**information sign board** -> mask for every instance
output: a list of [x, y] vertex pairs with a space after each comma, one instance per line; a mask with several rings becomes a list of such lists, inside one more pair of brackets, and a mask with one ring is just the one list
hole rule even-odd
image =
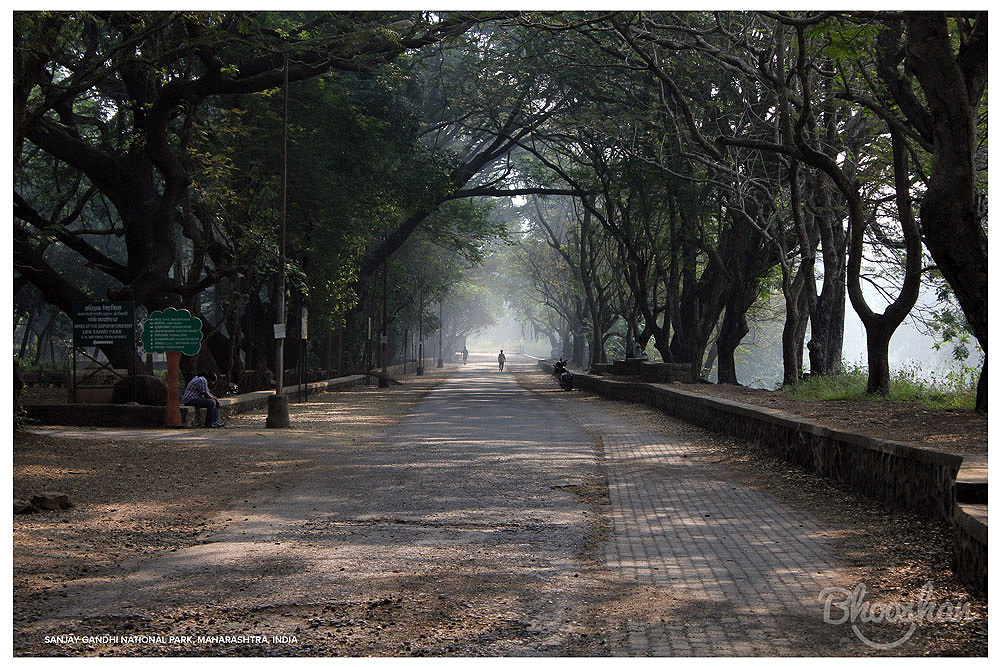
[[191, 315], [188, 310], [169, 307], [163, 310], [151, 313], [149, 318], [143, 324], [140, 337], [145, 351], [149, 353], [159, 353], [173, 351], [179, 351], [189, 356], [197, 355], [200, 350], [203, 336], [201, 319]]
[[135, 346], [135, 306], [133, 301], [94, 301], [72, 303], [73, 339], [75, 347], [91, 347], [103, 345], [124, 344]]

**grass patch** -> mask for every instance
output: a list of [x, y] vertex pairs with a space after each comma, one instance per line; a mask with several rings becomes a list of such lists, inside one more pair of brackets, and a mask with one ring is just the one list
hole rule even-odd
[[927, 377], [916, 364], [907, 364], [890, 373], [890, 392], [887, 396], [866, 393], [867, 381], [867, 370], [860, 366], [847, 367], [837, 376], [815, 376], [779, 390], [782, 396], [791, 400], [814, 401], [843, 400], [893, 400], [913, 402], [932, 409], [975, 409], [977, 369], [964, 367], [959, 371], [951, 371], [943, 378], [936, 377], [933, 373]]

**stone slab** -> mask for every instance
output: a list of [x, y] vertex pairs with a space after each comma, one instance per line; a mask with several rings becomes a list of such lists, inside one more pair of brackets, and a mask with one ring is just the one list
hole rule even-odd
[[[161, 428], [164, 422], [165, 406], [153, 406], [101, 403], [96, 404], [70, 403], [66, 404], [27, 404], [23, 406], [30, 420], [43, 425], [110, 426], [120, 426], [140, 428]], [[274, 395], [272, 389], [220, 398], [220, 416], [226, 416], [266, 408], [268, 396]], [[347, 390], [364, 382], [364, 375], [351, 375], [305, 385], [308, 394], [324, 391], [334, 391]], [[205, 414], [192, 406], [180, 406], [183, 425], [191, 427], [203, 423]], [[283, 394], [293, 398], [300, 391], [299, 384], [283, 387]]]

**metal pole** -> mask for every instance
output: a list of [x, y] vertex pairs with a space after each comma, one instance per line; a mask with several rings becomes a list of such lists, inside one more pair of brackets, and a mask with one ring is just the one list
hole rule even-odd
[[309, 329], [307, 321], [309, 312], [303, 304], [299, 313], [299, 401], [309, 401], [309, 367], [307, 363], [308, 359], [306, 352], [309, 347], [307, 340], [309, 333]]
[[382, 311], [382, 330], [380, 342], [380, 346], [382, 369], [382, 373], [379, 379], [378, 387], [388, 387], [388, 377], [387, 373], [388, 369], [387, 358], [387, 337], [388, 333], [387, 322], [387, 276], [388, 252], [385, 242], [385, 236], [382, 241], [384, 253], [383, 270], [383, 288]]
[[[279, 251], [278, 284], [276, 299], [278, 326], [284, 330], [286, 322], [285, 307], [286, 222], [287, 214], [287, 156], [288, 112], [288, 77], [289, 63], [286, 55], [284, 59], [283, 78], [283, 117], [281, 159], [281, 180], [279, 226]], [[290, 427], [288, 415], [287, 399], [282, 396], [284, 373], [284, 337], [287, 333], [283, 330], [280, 337], [276, 337], [276, 358], [275, 362], [276, 372], [275, 395], [268, 401], [268, 417], [266, 423], [268, 427]]]
[[423, 375], [424, 369], [424, 351], [423, 330], [422, 321], [424, 302], [423, 284], [421, 282], [420, 293], [420, 310], [418, 320], [418, 340], [417, 371], [417, 375]]
[[137, 371], [138, 352], [135, 337], [136, 326], [135, 319], [135, 306], [133, 301], [131, 308], [132, 308], [132, 320], [131, 324], [132, 336], [131, 346], [132, 358], [132, 374], [133, 402], [137, 403], [138, 393], [137, 386], [138, 382], [136, 377]]
[[374, 352], [372, 342], [372, 318], [368, 316], [368, 324], [366, 346], [366, 386], [370, 386], [371, 372], [374, 364], [373, 357]]
[[444, 364], [443, 356], [443, 297], [439, 303], [439, 349], [437, 363], [437, 368], [442, 368]]
[[[287, 131], [288, 109], [288, 61], [286, 56], [284, 63], [284, 79], [282, 144], [281, 151], [281, 180], [279, 230], [279, 273], [277, 297], [278, 324], [286, 324], [285, 303], [285, 274], [286, 252], [287, 198]], [[276, 351], [276, 367], [277, 371], [276, 388], [276, 395], [282, 395], [284, 372], [283, 358], [284, 348], [284, 337], [277, 338]]]

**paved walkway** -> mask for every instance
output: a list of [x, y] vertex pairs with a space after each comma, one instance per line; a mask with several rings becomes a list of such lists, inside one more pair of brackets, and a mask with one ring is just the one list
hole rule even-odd
[[[256, 628], [269, 627], [281, 605], [315, 605], [317, 633], [334, 628], [322, 610], [351, 599], [368, 600], [395, 590], [414, 593], [397, 605], [417, 604], [430, 592], [462, 607], [464, 641], [490, 655], [565, 655], [581, 632], [595, 575], [639, 591], [651, 601], [617, 627], [626, 639], [606, 648], [620, 655], [655, 656], [842, 654], [856, 652], [857, 642], [840, 628], [823, 624], [820, 590], [838, 582], [836, 562], [817, 525], [774, 498], [729, 481], [718, 467], [697, 460], [698, 444], [678, 433], [650, 433], [573, 394], [527, 392], [510, 373], [498, 374], [494, 364], [469, 364], [432, 391], [415, 412], [373, 442], [330, 451], [314, 433], [304, 442], [277, 443], [274, 434], [241, 439], [236, 429], [211, 432], [212, 438], [229, 438], [241, 446], [306, 447], [316, 462], [294, 486], [254, 502], [256, 507], [232, 515], [229, 527], [202, 544], [132, 566], [114, 585], [90, 586], [85, 581], [72, 588], [58, 616], [65, 620], [128, 613], [144, 619], [174, 608], [219, 609], [221, 618]], [[596, 565], [580, 556], [594, 534], [595, 509], [571, 493], [606, 475], [610, 497], [610, 537], [599, 549]], [[475, 621], [500, 606], [522, 632], [505, 634]], [[604, 618], [590, 618], [590, 627], [602, 627]], [[191, 437], [195, 434], [163, 433], [162, 437]]]
[[[145, 436], [166, 440], [191, 440], [303, 452], [311, 462], [292, 486], [253, 500], [224, 519], [228, 527], [199, 544], [146, 561], [127, 564], [113, 583], [79, 581], [65, 589], [66, 598], [46, 628], [53, 632], [87, 632], [92, 620], [127, 616], [146, 631], [168, 614], [181, 620], [157, 632], [217, 633], [289, 632], [298, 633], [301, 647], [323, 655], [345, 622], [335, 614], [346, 604], [368, 605], [387, 601], [403, 613], [420, 620], [431, 600], [453, 619], [431, 632], [414, 631], [411, 645], [374, 650], [381, 655], [455, 643], [483, 655], [556, 655], [562, 650], [560, 641], [571, 633], [585, 583], [577, 557], [591, 525], [590, 510], [566, 489], [598, 475], [590, 436], [536, 396], [520, 388], [513, 375], [472, 363], [438, 385], [410, 415], [372, 440], [346, 448], [326, 446], [321, 433], [243, 432], [238, 429], [142, 432]], [[193, 630], [186, 619], [195, 613], [212, 617], [213, 626]], [[77, 430], [79, 437], [125, 436], [120, 430]], [[287, 625], [305, 612], [316, 616], [310, 628]], [[316, 401], [308, 409], [323, 409]]]
[[727, 479], [724, 469], [696, 458], [704, 450], [682, 431], [653, 433], [631, 425], [600, 406], [569, 401], [563, 405], [583, 427], [602, 438], [611, 504], [612, 538], [604, 550], [604, 562], [627, 579], [659, 588], [673, 603], [654, 615], [629, 620], [627, 655], [639, 656], [839, 655], [857, 648], [857, 642], [822, 621], [821, 591], [828, 586], [843, 585], [830, 547], [819, 534], [821, 527], [781, 501]]

